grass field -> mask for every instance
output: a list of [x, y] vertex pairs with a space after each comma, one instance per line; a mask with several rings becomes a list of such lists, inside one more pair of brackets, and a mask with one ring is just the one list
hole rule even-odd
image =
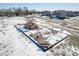
[[[46, 55], [51, 56], [49, 55], [62, 56], [60, 55], [65, 56], [69, 55], [67, 56], [75, 55], [73, 56], [77, 55], [75, 56], [79, 55], [79, 28], [78, 30], [79, 26], [79, 15], [78, 17], [70, 18], [71, 19], [66, 19], [67, 23], [66, 27], [65, 25], [64, 28], [64, 29], [70, 32], [71, 33], [70, 37], [56, 45], [56, 46], [52, 48], [48, 51], [44, 53], [44, 52], [41, 51], [35, 46], [34, 45], [32, 42], [30, 43], [29, 44], [30, 41], [29, 40], [25, 40], [27, 39], [20, 33], [18, 33], [14, 27], [14, 25], [18, 24], [22, 24], [26, 22], [24, 21], [28, 20], [23, 17], [12, 17], [8, 18], [10, 17], [4, 18], [3, 22], [4, 20], [5, 28], [2, 28], [2, 24], [0, 21], [0, 40], [1, 38], [0, 43], [3, 42], [4, 42], [4, 43], [4, 47], [5, 45], [9, 43], [9, 44], [7, 47], [7, 49], [5, 47], [4, 49], [2, 48], [2, 50], [0, 50], [0, 55], [30, 55], [28, 56], [32, 55], [36, 55], [34, 56], [39, 55], [37, 56], [42, 55]], [[62, 23], [62, 21], [59, 23], [55, 23], [55, 21], [53, 24], [53, 20], [51, 23], [51, 20], [48, 20], [49, 22], [46, 22], [47, 20], [45, 21], [46, 20], [42, 21], [40, 21], [42, 22], [36, 21], [40, 23], [37, 24], [43, 23], [40, 25], [44, 24], [42, 25], [47, 26], [53, 28], [53, 27], [56, 28], [61, 28], [60, 24]], [[0, 47], [3, 47], [3, 44], [2, 46], [1, 44]], [[8, 52], [4, 52], [7, 50], [8, 49]], [[71, 27], [68, 26], [72, 25], [71, 26]], [[10, 45], [10, 47], [8, 47], [9, 46]], [[3, 34], [4, 33], [6, 34]], [[11, 47], [11, 50], [10, 48]], [[12, 51], [14, 52], [11, 52]], [[6, 54], [7, 53], [9, 54]]]

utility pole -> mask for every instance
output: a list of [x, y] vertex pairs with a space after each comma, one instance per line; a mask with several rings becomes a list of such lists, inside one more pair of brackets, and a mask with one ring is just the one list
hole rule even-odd
[[[4, 25], [4, 23], [3, 19], [5, 18], [0, 18], [1, 19], [2, 27], [2, 28], [6, 27]], [[0, 32], [4, 34], [5, 34], [3, 30], [4, 29], [0, 29]]]
[[4, 29], [5, 25], [4, 27], [4, 22], [2, 18], [2, 26]]

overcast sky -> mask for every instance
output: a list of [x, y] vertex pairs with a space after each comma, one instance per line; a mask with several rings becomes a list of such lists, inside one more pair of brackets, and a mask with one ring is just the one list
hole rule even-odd
[[79, 3], [0, 3], [0, 9], [5, 8], [11, 8], [16, 7], [14, 8], [23, 7], [27, 7], [29, 9], [42, 10], [79, 10]]

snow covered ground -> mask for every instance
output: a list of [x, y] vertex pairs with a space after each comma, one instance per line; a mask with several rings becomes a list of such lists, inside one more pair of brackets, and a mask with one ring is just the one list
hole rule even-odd
[[[52, 48], [52, 49], [45, 52], [41, 51], [37, 46], [26, 37], [21, 33], [17, 31], [15, 27], [13, 26], [17, 24], [21, 24], [25, 23], [26, 19], [23, 17], [12, 17], [8, 18], [4, 18], [3, 20], [5, 25], [5, 28], [0, 27], [0, 56], [8, 56], [6, 55], [13, 56], [51, 56], [56, 55], [54, 56], [61, 55], [79, 55], [79, 49], [74, 47], [75, 46], [70, 46], [66, 43], [65, 42], [65, 41], [62, 42], [55, 47]], [[1, 26], [2, 26], [1, 22], [0, 25]]]
[[[0, 48], [0, 55], [4, 55], [2, 56], [9, 55], [13, 55], [11, 56], [15, 55], [14, 56], [18, 55], [18, 56], [20, 55], [23, 56], [21, 55], [25, 56], [23, 55], [30, 56], [43, 56], [47, 54], [47, 52], [44, 52], [40, 51], [40, 50], [34, 43], [30, 41], [27, 37], [23, 36], [23, 34], [19, 33], [18, 32], [14, 26], [16, 24], [20, 24], [24, 23], [26, 21], [24, 20], [21, 20], [21, 18], [19, 20], [19, 16], [17, 19], [17, 17], [13, 17], [15, 18], [4, 19], [5, 24], [6, 24], [8, 25], [4, 27], [6, 28], [0, 28], [5, 34], [4, 35], [1, 31], [0, 34], [0, 45], [1, 43]], [[2, 47], [7, 46], [4, 48]], [[23, 16], [22, 18], [23, 19]], [[6, 51], [7, 51], [7, 52], [6, 53]], [[24, 21], [24, 22], [23, 22], [23, 21]]]

